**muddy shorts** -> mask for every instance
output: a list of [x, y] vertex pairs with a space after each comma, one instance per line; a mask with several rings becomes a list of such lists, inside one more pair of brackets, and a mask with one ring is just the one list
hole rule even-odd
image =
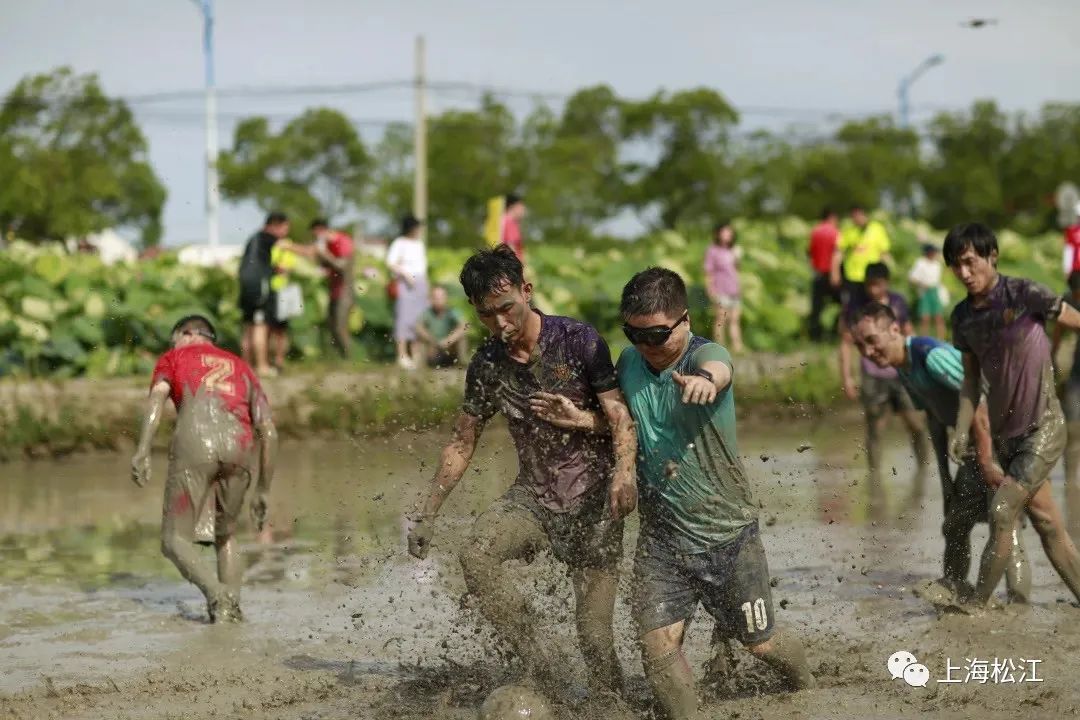
[[894, 412], [914, 411], [915, 407], [907, 391], [898, 377], [885, 379], [875, 377], [864, 372], [861, 377], [860, 400], [868, 417], [881, 416], [886, 408], [890, 409]]
[[767, 560], [756, 521], [746, 526], [734, 540], [701, 553], [689, 554], [681, 553], [652, 535], [642, 532], [639, 538], [634, 568], [633, 615], [641, 634], [692, 618], [700, 601], [716, 622], [718, 628], [726, 637], [737, 638], [746, 645], [756, 645], [770, 638], [774, 630], [774, 617]]
[[994, 448], [996, 457], [1007, 475], [1022, 485], [1031, 493], [1038, 489], [1048, 478], [1053, 467], [1063, 454], [1067, 441], [1065, 420], [1060, 407], [1056, 399], [1051, 399], [1037, 425], [1026, 433], [1017, 437], [1004, 439], [994, 438]]
[[178, 466], [171, 460], [165, 488], [163, 511], [163, 530], [173, 532], [190, 541], [211, 544], [215, 539], [231, 536], [236, 532], [244, 500], [251, 478], [249, 469], [241, 466], [218, 463]]
[[[555, 558], [573, 568], [615, 568], [622, 554], [623, 521], [612, 521], [608, 510], [606, 486], [602, 484], [594, 488], [579, 507], [566, 513], [556, 513], [540, 504], [532, 490], [516, 482], [478, 518], [474, 528], [472, 541], [491, 548], [491, 552], [507, 560], [511, 557], [502, 549], [527, 545], [530, 551], [537, 551], [549, 544]], [[477, 537], [489, 534], [489, 530], [508, 528], [519, 530], [515, 534], [523, 537]], [[513, 523], [506, 523], [508, 518], [513, 518]]]

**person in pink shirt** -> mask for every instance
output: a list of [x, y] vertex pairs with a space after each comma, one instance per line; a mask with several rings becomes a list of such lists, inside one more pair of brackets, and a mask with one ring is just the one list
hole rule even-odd
[[730, 332], [732, 352], [738, 353], [744, 350], [740, 325], [741, 301], [738, 274], [738, 254], [735, 248], [736, 237], [734, 229], [730, 222], [725, 221], [717, 225], [714, 231], [713, 242], [706, 251], [704, 262], [707, 292], [714, 307], [714, 339], [718, 344], [726, 346], [725, 335]]
[[523, 198], [519, 195], [511, 193], [506, 195], [505, 200], [502, 231], [502, 242], [511, 248], [520, 261], [524, 262], [524, 256], [523, 237], [521, 227], [521, 222], [527, 213]]

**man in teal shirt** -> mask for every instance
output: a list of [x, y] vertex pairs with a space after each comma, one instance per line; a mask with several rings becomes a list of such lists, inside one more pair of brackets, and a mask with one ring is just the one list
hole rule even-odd
[[739, 638], [751, 653], [781, 671], [796, 689], [815, 687], [800, 640], [791, 631], [776, 632], [766, 557], [758, 531], [757, 512], [747, 474], [737, 452], [731, 356], [724, 347], [691, 334], [685, 283], [675, 272], [652, 267], [634, 276], [623, 290], [620, 309], [626, 336], [634, 346], [624, 351], [617, 364], [619, 382], [637, 427], [639, 502], [642, 520], [634, 568], [633, 613], [639, 630], [646, 676], [661, 706], [671, 718], [698, 718], [699, 714], [694, 676], [681, 649], [685, 627], [700, 601], [715, 620], [722, 636]]

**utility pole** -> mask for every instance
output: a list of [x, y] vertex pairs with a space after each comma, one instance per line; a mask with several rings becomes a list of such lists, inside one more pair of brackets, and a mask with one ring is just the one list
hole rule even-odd
[[909, 124], [909, 90], [911, 85], [928, 70], [944, 62], [944, 56], [940, 54], [935, 54], [927, 58], [908, 75], [902, 78], [898, 86], [898, 124], [901, 129], [907, 128]]
[[206, 200], [207, 240], [211, 246], [217, 246], [219, 242], [219, 223], [218, 218], [220, 197], [217, 167], [218, 148], [216, 99], [213, 46], [213, 27], [214, 21], [213, 0], [192, 0], [200, 10], [203, 16], [203, 47], [205, 71], [205, 109], [206, 171], [205, 175], [206, 191]]
[[425, 57], [425, 46], [423, 36], [417, 36], [415, 48], [415, 108], [416, 114], [414, 126], [414, 177], [413, 214], [418, 218], [427, 222], [427, 167]]

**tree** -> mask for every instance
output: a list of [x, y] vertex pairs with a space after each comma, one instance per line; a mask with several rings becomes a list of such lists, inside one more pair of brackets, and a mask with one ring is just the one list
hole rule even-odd
[[623, 140], [638, 145], [639, 155], [656, 151], [655, 161], [641, 160], [624, 162], [625, 202], [648, 225], [672, 228], [683, 223], [702, 226], [714, 220], [718, 214], [728, 214], [736, 210], [738, 183], [733, 171], [728, 135], [738, 120], [737, 113], [718, 92], [706, 87], [670, 94], [660, 92], [645, 101], [623, 103]]
[[157, 244], [162, 232], [161, 215], [167, 193], [149, 164], [147, 156], [147, 142], [125, 102], [105, 96], [95, 75], [75, 75], [70, 68], [61, 68], [50, 73], [23, 78], [6, 97], [0, 110], [0, 225], [18, 224], [22, 236], [39, 239], [61, 239], [73, 235], [84, 235], [112, 227], [138, 229], [145, 245]]
[[222, 194], [229, 200], [253, 200], [263, 211], [282, 210], [301, 222], [318, 216], [337, 217], [348, 211], [358, 211], [362, 204], [371, 161], [362, 141], [349, 119], [336, 110], [320, 108], [309, 110], [288, 123], [279, 133], [274, 134], [266, 117], [247, 118], [236, 127], [233, 148], [219, 156]]

